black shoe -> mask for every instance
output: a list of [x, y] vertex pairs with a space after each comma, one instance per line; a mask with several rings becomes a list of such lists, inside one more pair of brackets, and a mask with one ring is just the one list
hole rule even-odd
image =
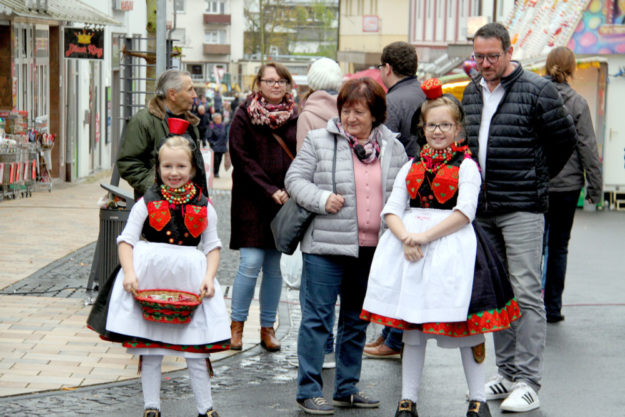
[[418, 415], [416, 407], [416, 403], [410, 400], [406, 399], [402, 399], [399, 403], [394, 417], [418, 417]]
[[469, 402], [468, 410], [466, 416], [467, 417], [491, 417], [491, 415], [488, 404], [486, 402], [474, 401], [473, 400]]
[[562, 321], [566, 318], [562, 315], [550, 316], [548, 315], [546, 319], [547, 323], [557, 323]]
[[207, 412], [203, 414], [198, 414], [198, 417], [220, 417], [218, 413], [213, 409], [212, 408], [208, 410], [207, 411]]
[[148, 409], [144, 410], [144, 416], [142, 417], [161, 417], [161, 414], [159, 410], [157, 409]]
[[296, 400], [299, 407], [309, 414], [322, 415], [327, 415], [334, 414], [334, 408], [322, 397], [314, 397], [316, 398], [300, 399]]
[[366, 408], [374, 408], [379, 407], [381, 401], [371, 399], [366, 396], [363, 392], [359, 392], [345, 397], [335, 398], [333, 400], [334, 405], [340, 407]]

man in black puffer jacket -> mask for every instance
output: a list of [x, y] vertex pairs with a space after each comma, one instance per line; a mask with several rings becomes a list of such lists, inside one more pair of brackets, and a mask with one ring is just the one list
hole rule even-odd
[[544, 222], [544, 214], [547, 210], [549, 179], [557, 175], [570, 156], [576, 144], [577, 136], [572, 118], [567, 114], [557, 90], [546, 80], [533, 73], [523, 70], [520, 63], [512, 61], [512, 48], [507, 30], [500, 23], [490, 23], [477, 30], [474, 39], [474, 57], [480, 74], [466, 87], [462, 101], [466, 115], [466, 132], [471, 149], [478, 159], [482, 172], [483, 184], [478, 213], [478, 220], [507, 264], [511, 281], [522, 315], [509, 329], [494, 333], [498, 375], [485, 386], [487, 399], [505, 398], [501, 405], [502, 410], [513, 412], [525, 412], [538, 408], [540, 404], [537, 392], [540, 388], [546, 329], [545, 313], [541, 295], [541, 268]]

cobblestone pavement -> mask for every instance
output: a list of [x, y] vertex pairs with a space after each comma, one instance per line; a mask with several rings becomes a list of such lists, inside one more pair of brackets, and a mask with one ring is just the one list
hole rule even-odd
[[[280, 352], [268, 353], [258, 346], [239, 355], [236, 355], [213, 364], [215, 376], [211, 381], [213, 396], [218, 397], [220, 392], [236, 389], [246, 386], [269, 384], [278, 391], [281, 385], [295, 382], [298, 369], [293, 365], [296, 361], [296, 342], [299, 317], [298, 291], [284, 289], [280, 311], [280, 322], [286, 324], [279, 327], [277, 335], [282, 341], [283, 346]], [[115, 416], [140, 415], [128, 412], [129, 405], [137, 409], [142, 409], [142, 394], [139, 379], [120, 383], [107, 384], [68, 391], [45, 393], [13, 397], [0, 398], [0, 416], [67, 417], [98, 414]], [[175, 400], [188, 400], [193, 403], [193, 394], [187, 372], [183, 370], [164, 374], [162, 382], [161, 393], [162, 404]]]
[[[95, 294], [87, 294], [86, 290], [96, 244], [94, 242], [50, 264], [26, 278], [4, 289], [0, 294], [5, 295], [26, 295], [52, 297], [77, 298], [91, 297]], [[239, 252], [228, 249], [230, 234], [230, 191], [213, 191], [212, 200], [218, 214], [218, 233], [223, 245], [219, 269], [217, 277], [222, 287], [231, 286], [238, 267]]]

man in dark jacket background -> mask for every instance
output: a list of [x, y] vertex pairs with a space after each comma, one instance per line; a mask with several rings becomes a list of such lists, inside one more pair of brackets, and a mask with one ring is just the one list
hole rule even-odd
[[462, 102], [466, 115], [466, 131], [469, 144], [480, 165], [483, 181], [477, 220], [488, 234], [508, 268], [509, 275], [522, 316], [506, 330], [494, 333], [498, 375], [486, 384], [486, 399], [506, 398], [501, 404], [502, 411], [525, 412], [538, 408], [540, 404], [537, 392], [540, 388], [543, 367], [542, 363], [546, 332], [545, 310], [541, 298], [541, 265], [544, 225], [544, 214], [547, 210], [549, 179], [558, 174], [570, 156], [576, 144], [576, 131], [572, 120], [565, 110], [557, 90], [546, 80], [533, 73], [524, 70], [519, 63], [511, 60], [513, 50], [507, 30], [500, 23], [490, 23], [477, 30], [474, 39], [474, 56], [480, 75], [467, 85]]
[[388, 90], [386, 98], [387, 102], [387, 118], [384, 124], [392, 131], [400, 134], [399, 139], [402, 143], [409, 158], [418, 156], [419, 150], [416, 137], [411, 132], [412, 116], [425, 100], [425, 95], [421, 89], [416, 76], [418, 61], [415, 47], [405, 42], [394, 42], [384, 47], [381, 57], [381, 62], [379, 66], [381, 79]]
[[[388, 89], [386, 98], [387, 106], [387, 118], [384, 124], [392, 131], [400, 134], [398, 138], [403, 145], [409, 158], [419, 156], [419, 146], [416, 138], [411, 131], [412, 118], [415, 112], [425, 100], [425, 96], [416, 77], [418, 59], [415, 48], [408, 43], [399, 41], [386, 45], [381, 54], [379, 69], [382, 81]], [[381, 335], [374, 341], [367, 344], [364, 350], [366, 356], [377, 358], [399, 358], [402, 345], [403, 331], [390, 327], [385, 327]]]
[[156, 96], [149, 101], [147, 108], [138, 111], [131, 119], [126, 127], [117, 163], [120, 176], [128, 182], [133, 188], [136, 199], [142, 196], [145, 192], [155, 181], [155, 167], [156, 153], [161, 140], [169, 135], [167, 120], [170, 117], [185, 119], [190, 123], [187, 133], [195, 143], [194, 155], [198, 169], [195, 179], [196, 184], [201, 187], [203, 192], [207, 193], [206, 183], [203, 160], [200, 151], [200, 136], [197, 126], [200, 120], [190, 111], [197, 96], [189, 73], [173, 69], [162, 72], [157, 81]]

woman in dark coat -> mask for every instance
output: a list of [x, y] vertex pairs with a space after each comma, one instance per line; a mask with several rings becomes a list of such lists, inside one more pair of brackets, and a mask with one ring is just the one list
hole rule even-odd
[[247, 318], [257, 279], [262, 267], [263, 277], [260, 292], [261, 345], [271, 352], [281, 348], [273, 329], [282, 286], [282, 277], [280, 271], [280, 253], [276, 250], [270, 226], [271, 220], [289, 197], [284, 188], [284, 178], [292, 159], [278, 141], [281, 140], [293, 156], [296, 151], [297, 115], [290, 90], [292, 83], [291, 73], [282, 65], [277, 63], [268, 63], [261, 67], [253, 82], [253, 92], [236, 111], [233, 117], [229, 134], [229, 151], [233, 168], [232, 179], [231, 230], [230, 248], [240, 250], [240, 265], [234, 281], [232, 300], [231, 349], [239, 351], [242, 347], [242, 335], [244, 323]]
[[582, 187], [586, 186], [586, 199], [594, 205], [601, 201], [603, 183], [598, 148], [589, 107], [585, 99], [567, 83], [573, 76], [576, 66], [575, 54], [568, 47], [557, 47], [549, 53], [546, 63], [547, 76], [551, 79], [563, 100], [565, 106], [575, 122], [578, 139], [576, 148], [564, 167], [556, 177], [552, 178], [549, 184], [549, 207], [546, 216], [545, 272], [544, 301], [547, 322], [556, 323], [565, 319], [561, 312], [569, 243], [575, 212]]

